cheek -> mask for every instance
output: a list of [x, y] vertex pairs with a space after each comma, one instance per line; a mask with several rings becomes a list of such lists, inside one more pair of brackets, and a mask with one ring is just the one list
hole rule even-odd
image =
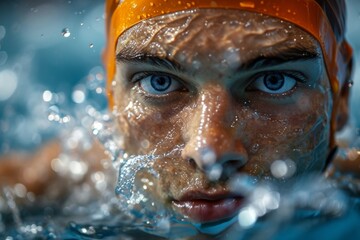
[[117, 110], [117, 118], [119, 129], [123, 133], [125, 141], [125, 149], [131, 154], [147, 154], [150, 152], [153, 154], [160, 154], [171, 150], [180, 143], [179, 141], [181, 125], [176, 117], [172, 116], [165, 111], [160, 111], [155, 108], [147, 106], [139, 100], [134, 100], [130, 96], [127, 101], [118, 101]]
[[329, 96], [325, 94], [309, 90], [300, 95], [294, 100], [292, 104], [275, 105], [268, 102], [255, 102], [246, 109], [239, 112], [239, 119], [245, 119], [239, 123], [238, 134], [243, 139], [245, 147], [248, 151], [250, 161], [247, 167], [254, 174], [258, 175], [264, 172], [269, 172], [270, 166], [274, 160], [283, 159], [291, 159], [297, 163], [302, 165], [298, 170], [304, 169], [317, 162], [321, 163], [325, 161], [329, 144], [329, 132], [331, 111], [329, 105]]

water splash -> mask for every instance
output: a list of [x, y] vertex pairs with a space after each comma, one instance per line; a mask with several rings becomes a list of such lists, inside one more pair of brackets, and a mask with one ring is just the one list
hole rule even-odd
[[23, 226], [22, 219], [21, 221], [19, 210], [15, 202], [13, 193], [9, 187], [4, 187], [3, 190], [6, 200], [8, 206], [12, 214], [13, 219], [17, 228], [19, 229]]

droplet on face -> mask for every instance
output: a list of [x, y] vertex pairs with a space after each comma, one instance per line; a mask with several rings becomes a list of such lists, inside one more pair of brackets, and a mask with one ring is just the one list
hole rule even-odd
[[64, 28], [62, 31], [62, 33], [63, 37], [68, 38], [71, 34], [70, 30], [68, 28]]
[[215, 152], [211, 149], [206, 149], [202, 151], [201, 157], [203, 164], [203, 165], [208, 166], [210, 166], [214, 164], [216, 160], [216, 156]]
[[85, 98], [85, 94], [83, 90], [79, 89], [75, 90], [72, 94], [72, 99], [74, 102], [79, 104], [84, 102]]
[[296, 170], [296, 165], [292, 160], [286, 159], [288, 160], [277, 160], [272, 163], [270, 168], [271, 170], [272, 175], [277, 178], [282, 178], [282, 179], [291, 177], [295, 172]]
[[259, 148], [259, 144], [255, 143], [252, 147], [251, 149], [251, 153], [256, 153], [257, 152]]
[[209, 180], [211, 181], [215, 181], [219, 180], [221, 176], [223, 171], [223, 167], [219, 164], [216, 164], [212, 166], [206, 171], [206, 174]]
[[141, 141], [141, 146], [146, 149], [149, 148], [150, 144], [150, 142], [146, 139]]
[[245, 174], [236, 174], [229, 179], [228, 185], [232, 192], [237, 193], [243, 196], [247, 196], [248, 194], [252, 192], [255, 187], [256, 179], [255, 179], [249, 175]]
[[192, 65], [194, 68], [195, 69], [200, 69], [201, 65], [202, 65], [200, 61], [196, 60], [195, 59], [192, 63]]

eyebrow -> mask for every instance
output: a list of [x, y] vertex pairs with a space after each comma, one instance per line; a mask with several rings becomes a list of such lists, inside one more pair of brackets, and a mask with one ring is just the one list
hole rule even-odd
[[140, 53], [134, 56], [124, 55], [121, 54], [117, 54], [116, 59], [117, 62], [121, 62], [135, 64], [147, 64], [167, 69], [171, 71], [184, 72], [185, 72], [185, 70], [181, 65], [181, 64], [176, 61], [172, 59], [165, 58], [149, 54], [145, 52], [144, 53]]
[[252, 70], [264, 68], [282, 64], [290, 62], [299, 61], [305, 61], [310, 60], [319, 59], [321, 55], [316, 49], [310, 49], [300, 46], [296, 46], [288, 48], [281, 49], [277, 49], [268, 52], [249, 60], [240, 66], [239, 66], [238, 70]]
[[[237, 71], [254, 70], [273, 66], [295, 61], [303, 61], [316, 59], [320, 58], [320, 54], [315, 48], [311, 49], [306, 48], [301, 46], [297, 46], [293, 47], [289, 47], [282, 49], [276, 49], [262, 54], [252, 59], [248, 60], [237, 68]], [[183, 66], [175, 60], [154, 55], [144, 52], [133, 55], [120, 52], [116, 56], [116, 61], [119, 62], [134, 64], [147, 64], [158, 67], [167, 69], [169, 71], [186, 72]]]

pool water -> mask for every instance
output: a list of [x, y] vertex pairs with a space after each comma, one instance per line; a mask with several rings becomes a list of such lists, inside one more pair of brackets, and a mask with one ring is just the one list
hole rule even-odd
[[[155, 155], [131, 156], [118, 147], [122, 141], [121, 134], [117, 133], [112, 114], [108, 112], [103, 68], [100, 63], [100, 56], [103, 40], [98, 37], [105, 35], [99, 25], [103, 26], [103, 1], [65, 1], [61, 3], [43, 3], [19, 7], [18, 1], [6, 6], [25, 13], [26, 17], [18, 25], [9, 23], [11, 16], [4, 13], [8, 19], [0, 22], [0, 81], [6, 77], [8, 82], [0, 95], [0, 150], [2, 154], [21, 149], [34, 149], [55, 136], [61, 136], [62, 154], [52, 161], [52, 170], [66, 179], [72, 191], [58, 201], [51, 198], [37, 198], [20, 183], [11, 188], [3, 188], [0, 197], [0, 239], [147, 239], [176, 238], [213, 239], [216, 234], [218, 239], [302, 239], [306, 238], [341, 239], [360, 238], [359, 218], [360, 214], [360, 182], [351, 176], [336, 176], [335, 180], [325, 179], [321, 176], [309, 176], [300, 183], [292, 183], [290, 191], [284, 191], [275, 184], [262, 182], [245, 175], [235, 175], [230, 181], [234, 191], [247, 192], [246, 204], [233, 218], [214, 224], [192, 224], [185, 218], [174, 213], [139, 188], [134, 188], [135, 173], [146, 170], [156, 178], [157, 174], [152, 167], [155, 160], [160, 157]], [[337, 154], [359, 154], [360, 144], [360, 116], [358, 94], [352, 94], [352, 118], [349, 126], [338, 138], [350, 141], [349, 147], [340, 149]], [[101, 159], [102, 171], [90, 172], [85, 153], [94, 146], [99, 141], [108, 154]], [[9, 45], [10, 36], [14, 36], [25, 29], [16, 30], [27, 21], [41, 27], [34, 31], [21, 33], [36, 41], [34, 46], [19, 40], [18, 47]], [[54, 29], [42, 29], [39, 20], [44, 12], [51, 12], [55, 18], [73, 17], [72, 22], [65, 24], [54, 23]], [[357, 54], [360, 46], [356, 46], [360, 33], [350, 24], [349, 33]], [[49, 57], [57, 56], [60, 63], [64, 62], [68, 67], [60, 70], [50, 66]], [[358, 19], [358, 13], [349, 6], [350, 19]], [[291, 163], [279, 162], [279, 169], [289, 169]], [[79, 69], [71, 66], [82, 60], [79, 55], [86, 59]], [[360, 91], [355, 72], [353, 91]], [[68, 51], [62, 55], [57, 44]], [[150, 182], [143, 181], [141, 187], [149, 186]], [[353, 0], [349, 5], [360, 6]], [[78, 54], [69, 54], [76, 49]], [[49, 13], [46, 18], [52, 19]]]

